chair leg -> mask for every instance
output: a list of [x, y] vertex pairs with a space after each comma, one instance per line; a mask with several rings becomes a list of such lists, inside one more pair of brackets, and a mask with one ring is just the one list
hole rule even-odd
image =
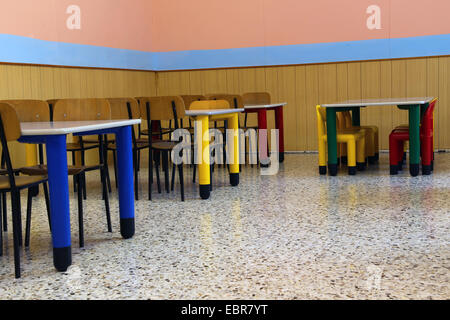
[[[2, 230], [3, 226], [2, 228], [3, 220], [1, 216], [0, 217], [0, 257], [3, 256], [3, 232]], [[1, 203], [0, 204], [0, 216], [1, 214]], [[1, 197], [0, 196], [0, 200], [1, 202]]]
[[100, 170], [101, 172], [102, 186], [104, 198], [105, 206], [106, 213], [107, 223], [108, 232], [112, 232], [111, 219], [110, 215], [109, 196], [107, 190], [105, 173], [104, 168], [103, 166]]
[[30, 242], [31, 224], [31, 219], [32, 199], [32, 195], [31, 188], [28, 188], [27, 203], [27, 207], [26, 224], [25, 243], [25, 247], [29, 247]]
[[184, 189], [184, 185], [183, 168], [183, 164], [179, 164], [178, 167], [179, 175], [180, 185], [181, 197], [181, 201], [185, 201]]
[[14, 254], [15, 276], [15, 278], [20, 278], [21, 274], [20, 265], [20, 237], [20, 225], [19, 221], [20, 217], [20, 195], [19, 190], [11, 190], [12, 210], [12, 216], [13, 232]]
[[79, 175], [74, 176], [78, 182], [78, 198], [78, 216], [79, 236], [79, 247], [82, 248], [84, 247], [84, 216], [83, 207], [82, 188], [82, 184], [80, 183], [81, 175], [82, 174], [77, 174]]
[[214, 190], [213, 189], [213, 174], [214, 170], [212, 169], [214, 169], [213, 165], [210, 165], [210, 191]]
[[86, 200], [87, 198], [87, 193], [86, 188], [87, 190], [86, 183], [86, 174], [84, 171], [82, 174], [82, 180], [81, 178], [82, 183], [83, 199]]
[[195, 183], [197, 164], [194, 164], [193, 171], [193, 183]]
[[118, 183], [117, 166], [117, 160], [116, 151], [113, 151], [113, 157], [114, 171], [115, 179], [116, 189], [118, 189]]
[[165, 178], [165, 184], [166, 192], [168, 193], [170, 192], [169, 177], [169, 172], [168, 155], [168, 151], [164, 151], [162, 155], [163, 157], [163, 167]]
[[176, 172], [176, 166], [174, 162], [172, 169], [172, 173], [171, 186], [171, 191], [174, 191], [175, 178]]
[[4, 193], [1, 195], [2, 199], [2, 203], [3, 221], [3, 229], [6, 233], [8, 231], [7, 226], [7, 204], [6, 193]]
[[159, 159], [156, 160], [156, 165], [155, 169], [156, 173], [156, 177], [157, 183], [158, 193], [161, 193], [161, 186], [159, 172], [160, 171], [159, 168]]
[[134, 184], [135, 196], [135, 200], [138, 201], [139, 199], [139, 171], [138, 158], [137, 151], [133, 150], [133, 155], [134, 167], [133, 165], [134, 173]]
[[49, 227], [50, 231], [52, 230], [51, 223], [50, 206], [49, 194], [47, 182], [43, 183], [44, 194], [45, 198], [47, 212]]
[[107, 184], [108, 188], [108, 192], [111, 193], [112, 191], [111, 183], [110, 178], [109, 168], [108, 159], [108, 153], [106, 135], [105, 136], [104, 155], [104, 164], [106, 176]]
[[137, 170], [140, 171], [140, 161], [141, 157], [140, 154], [141, 150], [137, 150], [137, 158], [136, 162], [137, 166]]
[[151, 192], [153, 176], [153, 153], [150, 147], [148, 150], [149, 157], [148, 166], [149, 166], [148, 171], [148, 200], [151, 200]]
[[[73, 177], [73, 188], [74, 192], [77, 192], [76, 179], [74, 175]], [[72, 151], [72, 165], [76, 166], [75, 165], [76, 163], [75, 153], [76, 152]]]

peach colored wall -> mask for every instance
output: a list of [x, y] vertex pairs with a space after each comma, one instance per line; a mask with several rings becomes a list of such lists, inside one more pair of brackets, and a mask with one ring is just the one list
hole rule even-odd
[[[5, 1], [0, 4], [0, 33], [18, 35], [45, 40], [157, 52], [188, 50], [233, 48], [331, 42], [419, 36], [450, 33], [450, 1], [446, 0], [312, 0], [160, 0], [19, 0]], [[374, 3], [382, 8], [382, 30], [371, 30], [366, 27], [366, 8]], [[81, 30], [67, 30], [66, 25], [66, 8], [72, 4], [81, 6], [82, 24]]]
[[[152, 0], [14, 0], [8, 1], [2, 0], [0, 6], [0, 33], [16, 35], [45, 40], [127, 49], [147, 51], [152, 51], [151, 33], [152, 27]], [[70, 15], [65, 12], [69, 5], [78, 5], [81, 9], [81, 30], [69, 30], [66, 26], [66, 21]]]
[[[318, 0], [311, 1], [291, 0], [192, 0], [188, 1], [170, 0], [155, 0], [154, 19], [156, 27], [163, 32], [153, 38], [155, 51], [168, 51], [249, 47], [348, 41], [444, 34], [450, 33], [450, 0], [434, 0], [430, 1], [414, 0]], [[381, 7], [382, 30], [369, 30], [366, 26], [367, 17], [366, 10], [369, 5], [377, 5]]]

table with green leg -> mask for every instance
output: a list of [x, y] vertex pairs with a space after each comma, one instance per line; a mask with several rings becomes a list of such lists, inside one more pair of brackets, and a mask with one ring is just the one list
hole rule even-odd
[[416, 177], [419, 173], [420, 165], [420, 123], [421, 113], [433, 99], [433, 97], [416, 97], [412, 98], [395, 98], [349, 100], [341, 102], [329, 104], [324, 104], [321, 106], [326, 108], [327, 120], [328, 165], [329, 173], [333, 176], [337, 174], [337, 142], [336, 137], [337, 133], [336, 124], [336, 112], [340, 112], [348, 110], [352, 110], [352, 124], [356, 126], [360, 125], [360, 108], [364, 107], [387, 106], [396, 106], [400, 109], [408, 111], [409, 115], [410, 149], [410, 157], [409, 162], [411, 175]]

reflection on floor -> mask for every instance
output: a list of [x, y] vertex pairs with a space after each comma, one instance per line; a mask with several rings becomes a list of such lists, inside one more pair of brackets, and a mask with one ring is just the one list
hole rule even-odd
[[34, 202], [31, 248], [22, 252], [22, 278], [15, 281], [13, 271], [12, 231], [5, 233], [5, 254], [0, 259], [0, 299], [342, 299], [449, 299], [450, 237], [450, 154], [437, 154], [434, 175], [411, 178], [406, 170], [400, 176], [390, 177], [387, 154], [381, 154], [381, 164], [353, 177], [347, 176], [344, 168], [338, 177], [318, 176], [317, 155], [287, 155], [276, 176], [261, 176], [257, 168], [243, 167], [240, 186], [234, 188], [229, 186], [226, 171], [221, 168], [215, 170], [212, 197], [206, 201], [198, 200], [198, 186], [191, 183], [192, 170], [186, 170], [186, 202], [181, 203], [178, 189], [169, 195], [155, 192], [153, 202], [146, 201], [146, 170], [141, 171], [141, 200], [136, 203], [136, 236], [130, 240], [122, 240], [119, 231], [117, 194], [113, 191], [111, 202], [114, 233], [107, 233], [103, 204], [99, 196], [99, 178], [96, 174], [88, 176], [88, 199], [85, 203], [86, 248], [79, 250], [78, 245], [76, 198], [71, 194], [72, 221], [73, 265], [66, 273], [57, 273], [53, 267], [51, 242], [42, 194]]

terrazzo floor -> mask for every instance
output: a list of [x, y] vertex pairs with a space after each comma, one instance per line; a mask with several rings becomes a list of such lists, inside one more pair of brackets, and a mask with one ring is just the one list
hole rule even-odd
[[[88, 198], [85, 202], [85, 249], [78, 249], [77, 213], [75, 197], [71, 193], [71, 207], [73, 264], [66, 273], [57, 273], [53, 267], [51, 241], [42, 193], [34, 200], [31, 245], [29, 249], [22, 251], [22, 279], [14, 279], [13, 266], [12, 231], [4, 232], [4, 255], [0, 259], [0, 299], [449, 299], [450, 261], [450, 154], [436, 154], [434, 175], [411, 178], [406, 171], [395, 177], [389, 177], [387, 153], [381, 155], [380, 164], [351, 178], [343, 168], [338, 177], [319, 176], [317, 172], [316, 155], [287, 155], [276, 176], [261, 176], [257, 168], [243, 167], [240, 185], [235, 188], [229, 186], [226, 170], [217, 168], [214, 174], [214, 189], [210, 200], [203, 201], [198, 198], [198, 186], [191, 183], [192, 170], [186, 170], [186, 202], [180, 202], [178, 184], [176, 191], [168, 195], [155, 193], [153, 202], [146, 201], [146, 170], [141, 171], [141, 200], [136, 203], [136, 234], [131, 240], [122, 240], [119, 230], [117, 193], [111, 195], [113, 233], [107, 233], [103, 202], [100, 198], [98, 174], [88, 175]], [[23, 212], [26, 199], [23, 194]]]

